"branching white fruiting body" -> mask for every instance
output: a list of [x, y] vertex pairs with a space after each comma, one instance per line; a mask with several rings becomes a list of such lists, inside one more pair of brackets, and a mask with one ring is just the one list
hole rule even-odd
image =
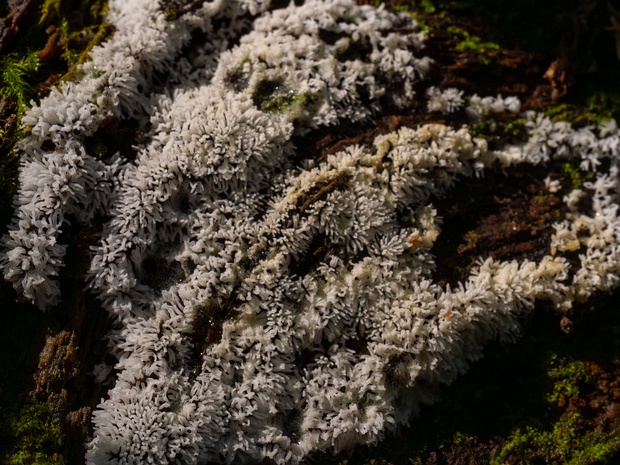
[[[82, 66], [83, 78], [54, 91], [23, 118], [32, 133], [21, 144], [23, 159], [15, 218], [3, 242], [4, 277], [42, 310], [61, 299], [56, 279], [67, 247], [57, 241], [69, 217], [86, 224], [96, 215], [108, 217], [90, 265], [89, 284], [116, 323], [108, 339], [117, 359], [115, 384], [94, 415], [94, 437], [88, 445], [88, 464], [248, 462], [270, 458], [279, 463], [296, 463], [312, 452], [375, 442], [399, 424], [407, 423], [429, 395], [428, 387], [450, 382], [479, 357], [487, 341], [514, 339], [521, 319], [542, 298], [566, 309], [576, 299], [617, 286], [619, 273], [618, 165], [619, 137], [616, 124], [578, 129], [527, 113], [528, 142], [494, 151], [463, 128], [434, 124], [400, 130], [375, 138], [374, 146], [352, 145], [322, 161], [296, 161], [292, 137], [322, 126], [366, 119], [385, 105], [408, 106], [414, 97], [413, 88], [429, 70], [431, 59], [420, 56], [424, 38], [411, 18], [343, 0], [309, 0], [303, 5], [269, 11], [267, 2], [213, 0], [169, 23], [156, 0], [111, 0], [110, 19], [118, 31], [92, 54], [92, 62]], [[571, 213], [557, 223], [550, 254], [539, 262], [482, 261], [456, 289], [444, 289], [433, 281], [434, 257], [431, 250], [440, 233], [440, 222], [429, 199], [492, 164], [538, 163], [558, 158], [577, 159], [584, 170], [596, 170], [605, 158], [611, 168], [583, 187], [593, 199], [590, 211], [580, 212], [578, 199], [586, 191], [573, 191], [565, 200]], [[134, 119], [146, 134], [134, 160], [123, 152], [103, 162], [87, 152], [85, 143], [108, 118]], [[474, 122], [496, 112], [520, 112], [517, 98], [464, 96], [460, 90], [427, 88], [427, 110], [450, 113], [464, 109]], [[201, 354], [193, 354], [192, 336], [202, 320], [221, 325], [221, 334]], [[561, 254], [582, 249], [579, 269], [569, 281], [569, 265]], [[559, 191], [558, 181], [547, 181], [549, 190]], [[96, 372], [102, 379], [109, 370], [99, 365]]]

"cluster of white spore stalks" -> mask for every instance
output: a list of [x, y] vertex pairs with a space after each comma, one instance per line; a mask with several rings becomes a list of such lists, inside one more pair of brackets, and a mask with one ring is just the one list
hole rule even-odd
[[[43, 311], [62, 300], [57, 279], [68, 246], [58, 242], [69, 219], [86, 225], [96, 217], [108, 218], [93, 251], [87, 282], [115, 323], [108, 341], [116, 360], [114, 386], [94, 414], [94, 435], [86, 451], [88, 464], [255, 462], [268, 458], [282, 464], [297, 463], [310, 453], [377, 442], [385, 433], [410, 420], [435, 385], [449, 383], [479, 357], [488, 340], [513, 340], [523, 318], [538, 300], [548, 300], [561, 308], [617, 285], [620, 265], [618, 203], [618, 128], [613, 121], [601, 127], [574, 128], [535, 114], [526, 114], [528, 141], [491, 151], [484, 140], [472, 137], [467, 128], [431, 123], [378, 136], [372, 145], [351, 145], [323, 160], [295, 161], [298, 150], [291, 138], [320, 127], [366, 120], [386, 106], [407, 109], [433, 62], [422, 54], [424, 35], [410, 16], [341, 0], [307, 0], [303, 5], [271, 10], [268, 1], [210, 1], [170, 21], [157, 0], [111, 0], [108, 20], [117, 28], [112, 38], [92, 52], [92, 61], [81, 66], [81, 79], [55, 90], [23, 118], [31, 133], [20, 145], [23, 158], [14, 220], [2, 241], [4, 277]], [[429, 199], [489, 166], [544, 162], [559, 158], [579, 161], [596, 179], [565, 197], [569, 213], [556, 224], [550, 254], [537, 262], [484, 260], [455, 289], [439, 286], [431, 276], [436, 264], [432, 248], [440, 234], [440, 218]], [[467, 96], [455, 89], [440, 90], [428, 84], [426, 109], [447, 114], [463, 110], [475, 121], [497, 112], [520, 112], [517, 98]], [[88, 151], [88, 141], [110, 118], [137, 123], [145, 135], [135, 154], [121, 152], [103, 160]], [[196, 352], [195, 337], [204, 325], [215, 335]], [[579, 251], [579, 271], [571, 274], [563, 253]], [[587, 213], [578, 209], [583, 195], [593, 199]], [[111, 371], [99, 366], [96, 372], [102, 379]], [[557, 193], [557, 180], [547, 186]]]

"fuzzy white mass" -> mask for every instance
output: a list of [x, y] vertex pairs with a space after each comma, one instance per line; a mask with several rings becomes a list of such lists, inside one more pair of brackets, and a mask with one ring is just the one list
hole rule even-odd
[[[412, 18], [344, 0], [311, 0], [272, 11], [267, 1], [210, 1], [170, 22], [156, 0], [111, 0], [109, 19], [118, 29], [110, 40], [92, 52], [92, 61], [82, 67], [83, 78], [54, 91], [23, 118], [32, 133], [21, 144], [23, 159], [14, 221], [4, 239], [3, 276], [43, 311], [62, 299], [56, 279], [67, 247], [57, 241], [69, 217], [87, 225], [97, 214], [108, 217], [90, 264], [89, 284], [114, 321], [109, 348], [116, 357], [115, 384], [94, 415], [94, 434], [85, 457], [89, 464], [256, 462], [269, 458], [280, 464], [297, 463], [314, 452], [377, 442], [387, 432], [409, 422], [437, 384], [449, 383], [479, 357], [488, 340], [513, 340], [523, 318], [540, 298], [566, 309], [573, 301], [617, 286], [620, 269], [618, 202], [619, 131], [615, 124], [577, 129], [536, 114], [526, 114], [528, 142], [493, 152], [482, 139], [472, 138], [468, 129], [435, 124], [399, 130], [376, 138], [372, 147], [354, 144], [322, 161], [298, 160], [292, 137], [320, 127], [364, 120], [388, 104], [406, 108], [433, 62], [423, 55], [423, 35]], [[570, 213], [556, 224], [550, 255], [538, 262], [481, 261], [469, 278], [454, 289], [439, 286], [431, 277], [436, 264], [431, 250], [442, 229], [430, 197], [448, 191], [461, 177], [480, 176], [485, 166], [544, 162], [555, 158], [578, 159], [583, 169], [595, 171], [594, 181], [584, 186], [592, 198], [592, 209], [579, 211], [580, 190], [565, 198]], [[124, 152], [103, 161], [87, 151], [87, 141], [108, 117], [137, 121], [146, 136], [134, 159]], [[519, 112], [518, 99], [471, 96], [466, 101], [461, 90], [428, 88], [428, 110], [449, 113], [463, 107], [474, 121], [494, 112]], [[572, 282], [562, 253], [585, 249]], [[205, 328], [212, 334], [197, 353], [195, 335]], [[608, 170], [596, 171], [605, 158]]]

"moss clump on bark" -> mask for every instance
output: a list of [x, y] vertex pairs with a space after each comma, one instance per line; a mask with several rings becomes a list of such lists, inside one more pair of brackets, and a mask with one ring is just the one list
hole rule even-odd
[[61, 452], [64, 448], [65, 437], [59, 420], [52, 412], [48, 404], [33, 397], [26, 399], [20, 409], [3, 404], [3, 410], [12, 409], [7, 423], [0, 425], [0, 431], [3, 438], [5, 453], [1, 460], [7, 465], [23, 465], [27, 464], [48, 465], [65, 465], [67, 461]]
[[11, 199], [17, 188], [17, 169], [20, 160], [13, 147], [23, 136], [20, 125], [21, 117], [30, 105], [31, 100], [37, 100], [47, 94], [52, 87], [62, 81], [72, 81], [76, 76], [77, 65], [88, 60], [88, 55], [94, 46], [104, 41], [112, 32], [112, 28], [105, 20], [107, 13], [107, 0], [73, 2], [69, 0], [23, 0], [8, 3], [0, 14], [0, 100], [0, 234], [4, 231], [11, 214]]
[[[620, 431], [608, 431], [602, 428], [592, 428], [592, 423], [583, 412], [586, 407], [586, 400], [582, 398], [581, 391], [596, 388], [591, 366], [582, 360], [559, 359], [554, 355], [548, 375], [553, 384], [547, 396], [547, 401], [552, 405], [566, 409], [555, 423], [548, 427], [530, 426], [519, 428], [512, 432], [497, 454], [492, 458], [491, 465], [502, 465], [506, 463], [560, 463], [568, 465], [586, 465], [598, 463], [609, 463], [620, 451]], [[589, 404], [588, 409], [593, 407]]]

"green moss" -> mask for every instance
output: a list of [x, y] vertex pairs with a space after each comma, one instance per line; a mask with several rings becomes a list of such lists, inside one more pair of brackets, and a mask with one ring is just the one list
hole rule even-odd
[[612, 118], [620, 119], [620, 93], [599, 91], [590, 96], [586, 99], [587, 110], [592, 116], [593, 122], [600, 123]]
[[[424, 32], [430, 35], [432, 31], [431, 27], [424, 18], [427, 17], [438, 12], [438, 7], [430, 0], [419, 0], [415, 1], [409, 0], [397, 0], [393, 2], [388, 2], [389, 7], [394, 11], [408, 13], [416, 22], [419, 28]], [[374, 0], [374, 6], [377, 7], [384, 3], [384, 0]], [[339, 55], [345, 52], [345, 49], [336, 53]]]
[[503, 465], [507, 463], [515, 463], [528, 464], [539, 463], [571, 465], [589, 465], [609, 459], [620, 450], [620, 432], [605, 435], [592, 431], [584, 434], [580, 431], [581, 415], [574, 412], [564, 416], [549, 430], [535, 428], [529, 426], [522, 430], [518, 429], [513, 432], [501, 449], [491, 460], [491, 465]]
[[[422, 0], [418, 1], [406, 1], [397, 3], [392, 6], [393, 10], [401, 12], [413, 13], [418, 11], [427, 14], [432, 14], [436, 12], [436, 8], [432, 1], [428, 0]], [[383, 2], [380, 1], [379, 4]]]
[[585, 363], [581, 361], [574, 361], [567, 359], [559, 359], [554, 355], [551, 362], [551, 367], [548, 372], [548, 377], [554, 381], [552, 392], [547, 397], [548, 401], [555, 404], [563, 404], [568, 400], [579, 396], [580, 387], [585, 383], [588, 383], [591, 379]]
[[67, 18], [62, 18], [59, 27], [63, 38], [62, 45], [62, 56], [64, 60], [70, 67], [69, 72], [63, 78], [63, 80], [69, 80], [73, 79], [76, 66], [87, 61], [92, 48], [102, 43], [113, 32], [113, 28], [110, 24], [103, 20], [107, 13], [107, 4], [103, 4], [101, 8], [96, 10], [98, 21], [91, 25], [86, 27], [73, 30]]
[[252, 97], [254, 104], [263, 111], [270, 113], [281, 113], [285, 111], [291, 114], [293, 119], [297, 117], [302, 117], [305, 109], [312, 105], [315, 99], [308, 93], [299, 94], [289, 89], [282, 82], [266, 80], [259, 83]]
[[491, 136], [489, 123], [487, 120], [483, 120], [483, 121], [473, 124], [468, 127], [469, 134], [474, 138], [481, 138], [489, 141], [495, 137]]
[[[494, 455], [490, 465], [500, 465], [517, 462], [525, 464], [538, 463], [576, 465], [587, 465], [607, 460], [620, 451], [620, 431], [607, 434], [591, 431], [584, 431], [584, 420], [580, 413], [569, 408], [558, 420], [548, 427], [538, 427], [529, 425], [515, 430], [511, 433], [499, 452]], [[578, 397], [581, 389], [592, 380], [584, 361], [561, 358], [553, 354], [547, 376], [553, 382], [547, 397], [548, 403], [563, 407], [567, 406], [570, 400]]]
[[594, 124], [595, 125], [602, 124], [610, 120], [611, 118], [620, 119], [620, 94], [609, 92], [596, 92], [586, 98], [584, 104], [563, 103], [551, 106], [545, 109], [544, 114], [550, 117], [552, 121], [556, 122], [561, 121], [566, 121], [577, 127]]
[[45, 0], [41, 6], [40, 12], [39, 23], [41, 25], [48, 24], [50, 23], [60, 16], [62, 0]]
[[[90, 39], [85, 45], [83, 44], [77, 49], [72, 49], [67, 46], [63, 46], [63, 56], [71, 66], [67, 73], [61, 77], [62, 81], [71, 81], [77, 78], [78, 69], [76, 65], [81, 64], [89, 60], [89, 54], [94, 47], [100, 44], [110, 36], [114, 29], [109, 23], [103, 21], [95, 27], [88, 28], [88, 35]], [[82, 37], [84, 31], [69, 34], [70, 38], [68, 44], [74, 38]]]
[[504, 134], [508, 136], [514, 137], [518, 137], [525, 134], [526, 128], [526, 120], [523, 118], [518, 118], [512, 121], [511, 121], [504, 126]]
[[417, 6], [422, 9], [423, 12], [427, 14], [432, 14], [436, 12], [437, 10], [436, 6], [435, 6], [431, 0], [420, 0], [417, 2]]
[[11, 201], [17, 186], [17, 171], [19, 159], [14, 150], [15, 143], [23, 137], [24, 132], [21, 128], [21, 117], [30, 105], [31, 101], [42, 97], [60, 80], [70, 81], [77, 77], [77, 65], [88, 60], [88, 56], [93, 47], [107, 38], [112, 31], [112, 27], [104, 21], [108, 8], [107, 0], [46, 0], [38, 2], [40, 8], [33, 20], [21, 26], [16, 37], [6, 46], [0, 59], [0, 202], [1, 234], [12, 214]]
[[502, 44], [512, 47], [516, 46], [529, 50], [534, 50], [538, 52], [555, 51], [559, 37], [566, 32], [567, 26], [564, 22], [568, 12], [576, 11], [581, 4], [578, 0], [546, 0], [542, 3], [538, 0], [501, 1], [493, 0], [443, 0], [436, 2], [451, 14], [461, 15], [480, 19], [486, 23], [493, 26], [494, 31], [500, 35]]
[[[435, 4], [432, 0], [395, 0], [397, 1], [388, 2], [391, 8], [395, 11], [405, 12], [412, 13], [418, 11], [422, 12], [426, 14], [432, 14], [436, 12], [437, 8]], [[384, 3], [384, 0], [374, 0], [374, 6], [377, 7]]]
[[595, 172], [585, 172], [580, 169], [575, 160], [571, 162], [567, 162], [562, 165], [562, 169], [564, 173], [570, 176], [571, 180], [571, 184], [573, 189], [581, 189], [585, 183], [593, 180], [595, 176]]
[[8, 54], [0, 59], [0, 96], [15, 101], [17, 105], [17, 114], [20, 118], [34, 93], [32, 86], [32, 80], [39, 69], [41, 64], [37, 52], [30, 51], [23, 55], [17, 52]]
[[464, 52], [471, 52], [478, 56], [483, 63], [486, 64], [490, 63], [490, 53], [497, 51], [501, 48], [497, 43], [484, 41], [478, 36], [470, 34], [468, 31], [456, 26], [450, 26], [448, 29], [448, 33], [453, 34], [457, 41], [455, 48], [457, 51]]
[[592, 123], [592, 116], [588, 110], [581, 106], [567, 103], [562, 103], [562, 104], [550, 106], [544, 110], [544, 114], [549, 117], [554, 122], [565, 121], [577, 126]]
[[407, 3], [403, 4], [394, 6], [394, 10], [398, 12], [404, 12], [410, 14], [417, 24], [420, 29], [427, 34], [431, 33], [432, 29], [428, 23], [424, 20], [424, 16], [430, 14], [434, 13], [434, 6], [429, 2], [420, 2], [420, 4], [413, 6], [415, 5]]
[[458, 445], [462, 445], [474, 442], [475, 441], [474, 437], [468, 434], [458, 431], [454, 434], [454, 435], [451, 441], [452, 444]]
[[86, 26], [100, 23], [103, 19], [107, 12], [108, 4], [108, 0], [44, 0], [41, 6], [38, 23], [41, 26], [46, 26], [52, 24], [58, 25], [64, 19], [71, 17], [72, 19], [71, 23], [80, 26]]
[[277, 81], [265, 80], [260, 82], [252, 96], [253, 101], [256, 106], [263, 111], [271, 113], [282, 111], [293, 103], [296, 94], [282, 83]]
[[[46, 43], [50, 36], [42, 30], [48, 26], [56, 27], [60, 35], [58, 42], [63, 63], [70, 68], [74, 65], [85, 61], [90, 50], [105, 39], [111, 31], [111, 27], [103, 21], [108, 9], [106, 0], [82, 1], [77, 14], [75, 2], [67, 0], [45, 0], [41, 6], [38, 23], [32, 26], [16, 41], [12, 52], [4, 55], [0, 60], [0, 96], [16, 102], [18, 121], [29, 104], [30, 100], [38, 95], [37, 82], [48, 79], [50, 71], [58, 75], [57, 63], [42, 65], [39, 49], [47, 49]], [[74, 17], [79, 15], [80, 21], [68, 19], [70, 14]]]
[[502, 134], [501, 128], [493, 118], [486, 118], [478, 122], [469, 126], [468, 130], [471, 136], [477, 138], [481, 138], [485, 140], [490, 143], [493, 142], [499, 142]]
[[177, 19], [178, 17], [178, 11], [175, 5], [170, 8], [165, 10], [164, 12], [164, 16], [167, 21], [171, 22]]
[[64, 465], [66, 461], [59, 451], [63, 449], [65, 438], [59, 421], [53, 415], [47, 403], [29, 397], [19, 410], [14, 411], [2, 429], [5, 445], [9, 445], [3, 457], [3, 463], [10, 465], [23, 465], [27, 464], [48, 465]]
[[[30, 100], [37, 94], [32, 85], [36, 80], [36, 76], [41, 65], [37, 52], [29, 51], [23, 53], [13, 52], [0, 58], [0, 110], [0, 201], [2, 205], [0, 209], [0, 218], [6, 218], [10, 213], [11, 198], [17, 187], [18, 158], [12, 148], [16, 142], [23, 136], [20, 127], [21, 117], [28, 107]], [[4, 229], [4, 224], [1, 225], [0, 232]]]
[[489, 143], [494, 142], [502, 143], [502, 141], [514, 141], [515, 138], [520, 138], [526, 134], [526, 120], [522, 118], [509, 119], [505, 119], [513, 116], [505, 115], [502, 120], [497, 120], [492, 117], [489, 117], [469, 126], [468, 129], [471, 136], [484, 139]]

